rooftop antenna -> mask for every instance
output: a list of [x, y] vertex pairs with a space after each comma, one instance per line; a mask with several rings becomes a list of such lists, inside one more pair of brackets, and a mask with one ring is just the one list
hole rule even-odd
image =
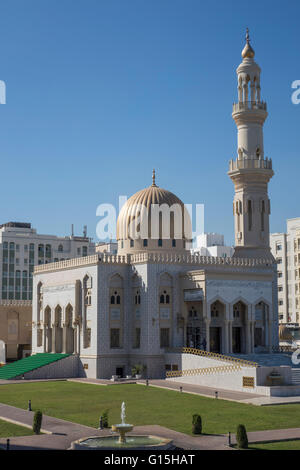
[[83, 235], [86, 239], [87, 235], [87, 225], [84, 225], [83, 230]]
[[74, 234], [74, 224], [72, 224], [71, 227], [71, 235], [73, 238]]

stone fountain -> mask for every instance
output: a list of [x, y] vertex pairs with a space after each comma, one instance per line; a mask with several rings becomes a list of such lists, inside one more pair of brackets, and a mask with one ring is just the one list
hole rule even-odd
[[127, 449], [136, 450], [165, 450], [173, 448], [172, 440], [151, 435], [131, 435], [127, 437], [125, 434], [133, 430], [134, 426], [125, 422], [126, 414], [125, 403], [123, 402], [121, 406], [121, 423], [112, 425], [111, 429], [114, 433], [118, 433], [120, 436], [105, 435], [100, 437], [98, 436], [94, 436], [87, 438], [80, 439], [72, 443], [71, 449], [76, 450], [123, 450]]
[[121, 409], [121, 419], [122, 423], [120, 424], [116, 424], [112, 425], [112, 431], [120, 433], [119, 434], [119, 444], [125, 444], [126, 442], [126, 436], [125, 438], [126, 433], [131, 431], [133, 429], [133, 425], [125, 423], [125, 416], [126, 418], [125, 409], [125, 404], [126, 403], [122, 402]]

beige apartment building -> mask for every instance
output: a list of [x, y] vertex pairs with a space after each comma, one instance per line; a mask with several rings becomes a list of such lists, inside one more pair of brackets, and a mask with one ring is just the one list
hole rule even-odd
[[280, 323], [300, 323], [300, 218], [287, 219], [287, 229], [286, 233], [274, 233], [270, 235], [270, 244], [272, 253], [277, 262], [278, 270], [278, 311]]

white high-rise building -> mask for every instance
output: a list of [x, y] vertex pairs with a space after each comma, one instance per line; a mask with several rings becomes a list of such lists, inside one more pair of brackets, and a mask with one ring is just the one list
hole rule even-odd
[[58, 262], [78, 257], [84, 257], [94, 253], [95, 249], [94, 245], [87, 236], [78, 237], [73, 235], [64, 237], [38, 234], [36, 230], [32, 228], [30, 223], [8, 222], [0, 226], [0, 264], [1, 268], [0, 285], [0, 339], [6, 343], [6, 353], [8, 358], [15, 359], [22, 356], [24, 351], [30, 351], [31, 345], [32, 285], [34, 265]]
[[234, 252], [234, 247], [230, 246], [226, 246], [224, 242], [224, 235], [215, 233], [203, 233], [198, 235], [196, 239], [196, 243], [195, 247], [191, 250], [192, 254], [197, 254], [197, 253], [201, 256], [225, 257], [232, 257]]
[[282, 323], [299, 323], [300, 319], [300, 218], [287, 219], [287, 229], [286, 233], [274, 233], [270, 235], [270, 244], [272, 253], [277, 262], [278, 268], [278, 305], [279, 321]]

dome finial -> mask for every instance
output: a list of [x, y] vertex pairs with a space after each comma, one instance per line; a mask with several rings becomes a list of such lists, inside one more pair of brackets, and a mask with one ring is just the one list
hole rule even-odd
[[254, 58], [255, 53], [253, 49], [250, 44], [250, 41], [249, 30], [247, 26], [246, 31], [246, 44], [242, 52], [242, 58]]
[[152, 186], [156, 186], [155, 179], [156, 175], [155, 174], [155, 169], [153, 169], [152, 176]]
[[246, 41], [249, 45], [250, 39], [249, 34], [249, 30], [247, 26], [246, 31]]

